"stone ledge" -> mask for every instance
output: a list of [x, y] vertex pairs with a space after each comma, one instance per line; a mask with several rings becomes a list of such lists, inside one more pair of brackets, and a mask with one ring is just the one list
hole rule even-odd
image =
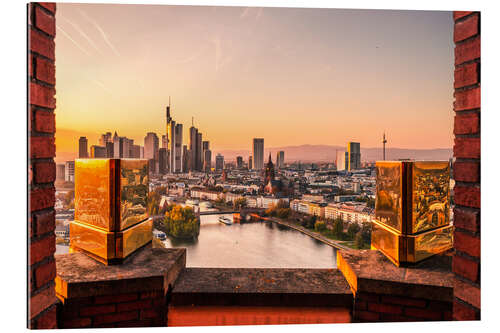
[[250, 268], [246, 269], [238, 268], [186, 268], [180, 275], [172, 291], [171, 305], [176, 306], [189, 305], [232, 306], [236, 305], [249, 306], [335, 306], [352, 307], [353, 297], [348, 284], [338, 269], [262, 269]]
[[410, 297], [449, 302], [453, 301], [453, 274], [451, 270], [451, 256], [450, 252], [432, 257], [412, 267], [397, 267], [379, 251], [369, 250], [339, 250], [337, 254], [337, 265], [344, 275], [352, 289], [355, 293], [362, 292]]
[[179, 274], [185, 268], [186, 260], [186, 249], [171, 249], [153, 248], [149, 245], [126, 259], [122, 265], [107, 266], [94, 260], [82, 253], [77, 252], [68, 254], [55, 255], [57, 274], [56, 281], [56, 294], [64, 299], [82, 297], [109, 295], [157, 290], [167, 291], [169, 285], [173, 285]]

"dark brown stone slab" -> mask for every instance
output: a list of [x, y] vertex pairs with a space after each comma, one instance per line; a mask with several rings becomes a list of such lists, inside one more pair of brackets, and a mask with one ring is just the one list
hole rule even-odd
[[269, 306], [351, 306], [353, 297], [348, 284], [338, 269], [266, 269], [248, 268], [244, 269], [220, 268], [186, 268], [178, 278], [172, 292], [172, 305], [224, 305]]
[[340, 250], [337, 254], [337, 265], [342, 272], [352, 288], [357, 292], [363, 292], [392, 295], [397, 295], [409, 297], [451, 302], [453, 298], [453, 274], [451, 270], [451, 256], [450, 252], [432, 257], [414, 266], [408, 267], [397, 267], [379, 251], [369, 250]]
[[68, 254], [55, 255], [57, 272], [56, 283], [56, 293], [60, 296], [67, 298], [122, 294], [155, 290], [167, 290], [169, 285], [173, 284], [181, 271], [185, 268], [186, 258], [186, 249], [173, 249], [153, 248], [149, 245], [126, 259], [122, 265], [107, 266], [93, 259], [82, 253], [77, 252]]

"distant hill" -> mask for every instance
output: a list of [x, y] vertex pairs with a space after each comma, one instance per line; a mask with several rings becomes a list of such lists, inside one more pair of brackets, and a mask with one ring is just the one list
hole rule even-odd
[[[335, 160], [337, 151], [345, 151], [345, 146], [315, 145], [301, 145], [297, 146], [274, 147], [265, 149], [265, 161], [267, 161], [270, 152], [274, 162], [277, 154], [276, 153], [281, 150], [285, 152], [285, 161], [290, 162], [299, 160], [303, 162], [323, 162]], [[452, 157], [452, 149], [441, 148], [433, 149], [414, 149], [392, 148], [386, 148], [386, 160], [395, 160], [407, 158], [422, 160], [447, 160]], [[361, 157], [362, 161], [374, 161], [382, 159], [382, 148], [361, 148]], [[219, 151], [215, 151], [213, 155], [214, 160], [216, 154], [220, 153], [224, 156], [226, 161], [236, 160], [236, 156], [243, 156], [246, 161], [250, 154], [250, 150], [223, 150]]]

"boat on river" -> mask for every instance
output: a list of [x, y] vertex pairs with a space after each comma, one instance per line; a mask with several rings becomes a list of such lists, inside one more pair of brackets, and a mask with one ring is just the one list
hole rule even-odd
[[231, 225], [233, 224], [232, 220], [227, 217], [221, 216], [220, 216], [218, 220], [220, 220], [218, 221], [227, 225]]

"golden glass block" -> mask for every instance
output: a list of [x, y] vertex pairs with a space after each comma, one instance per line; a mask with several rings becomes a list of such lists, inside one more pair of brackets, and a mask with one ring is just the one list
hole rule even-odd
[[445, 251], [451, 247], [452, 237], [449, 214], [450, 210], [450, 170], [449, 161], [378, 161], [376, 165], [376, 178], [377, 186], [375, 210], [375, 218], [372, 230], [372, 247], [378, 249], [398, 265], [402, 263], [415, 263], [432, 255]]
[[152, 241], [153, 220], [151, 218], [143, 222], [135, 225], [123, 231], [117, 232], [117, 256], [124, 258], [131, 254], [137, 249]]
[[120, 231], [147, 219], [146, 203], [148, 192], [148, 165], [147, 160], [141, 159], [76, 159], [75, 164], [75, 220], [84, 223], [109, 231]]

